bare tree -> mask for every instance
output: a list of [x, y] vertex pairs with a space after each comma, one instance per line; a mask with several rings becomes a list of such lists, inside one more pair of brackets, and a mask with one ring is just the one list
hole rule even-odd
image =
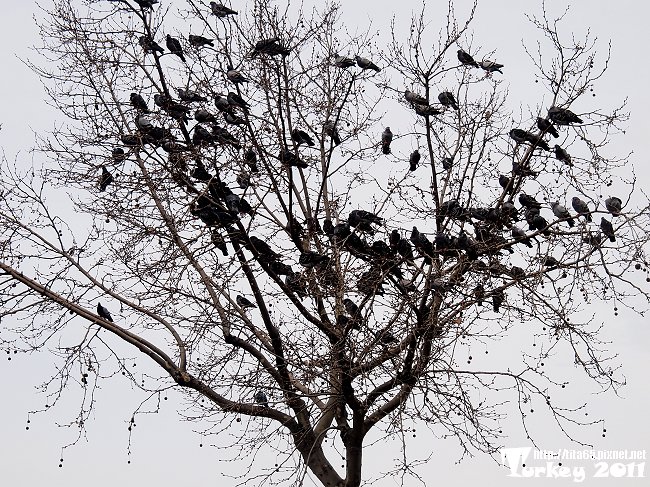
[[[336, 3], [312, 10], [261, 0], [235, 13], [219, 4], [141, 0], [74, 2], [57, 0], [42, 22], [42, 58], [33, 64], [63, 121], [36, 148], [45, 160], [41, 168], [18, 168], [4, 161], [0, 186], [0, 308], [2, 344], [8, 350], [51, 349], [61, 360], [60, 371], [44, 388], [54, 404], [74, 380], [86, 390], [74, 421], [82, 434], [92, 409], [94, 388], [107, 376], [121, 371], [152, 398], [173, 384], [188, 396], [192, 418], [222, 431], [243, 418], [247, 432], [233, 445], [244, 455], [266, 448], [276, 430], [298, 468], [278, 468], [262, 478], [289, 478], [298, 486], [307, 473], [325, 486], [360, 486], [364, 443], [371, 433], [407, 442], [410, 427], [432, 426], [456, 437], [467, 451], [495, 452], [502, 437], [496, 419], [505, 397], [519, 401], [523, 424], [528, 420], [521, 405], [540, 399], [560, 428], [583, 423], [577, 412], [548, 397], [564, 380], [548, 376], [542, 364], [554, 349], [570, 350], [589, 378], [610, 389], [622, 383], [599, 337], [599, 319], [584, 319], [584, 305], [604, 298], [625, 306], [634, 295], [647, 297], [645, 252], [649, 234], [648, 207], [634, 209], [635, 180], [616, 179], [615, 173], [629, 158], [609, 154], [606, 146], [627, 118], [623, 106], [607, 110], [587, 96], [606, 70], [608, 58], [596, 59], [597, 44], [589, 37], [564, 39], [558, 30], [562, 19], [530, 18], [542, 35], [538, 48], [527, 53], [544, 94], [515, 118], [502, 80], [507, 74], [492, 46], [474, 46], [468, 30], [475, 10], [459, 20], [451, 3], [440, 32], [432, 31], [424, 11], [412, 20], [409, 38], [402, 40], [395, 29], [387, 49], [377, 46], [371, 33], [351, 36], [341, 27]], [[459, 362], [455, 350], [467, 342], [494, 347], [516, 327], [530, 327], [544, 346], [519, 369], [488, 370]], [[157, 364], [160, 375], [143, 381], [127, 367], [118, 342], [129, 344]], [[405, 457], [403, 467], [387, 474], [418, 476]], [[336, 467], [341, 450], [345, 458], [343, 471]], [[550, 46], [556, 57], [543, 58]], [[619, 198], [605, 193], [615, 187]]]

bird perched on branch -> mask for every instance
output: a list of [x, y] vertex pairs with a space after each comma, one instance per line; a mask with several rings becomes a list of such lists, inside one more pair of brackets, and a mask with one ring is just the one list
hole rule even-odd
[[407, 89], [404, 94], [406, 100], [413, 105], [428, 105], [428, 101], [426, 98], [419, 94], [411, 91]]
[[199, 102], [205, 102], [208, 100], [206, 97], [202, 96], [195, 91], [192, 91], [188, 89], [179, 88], [177, 91], [180, 99], [188, 103]]
[[574, 219], [571, 216], [567, 208], [555, 201], [551, 203], [551, 208], [555, 216], [560, 219], [567, 219], [567, 224], [568, 222], [569, 227], [574, 227], [575, 223]]
[[176, 55], [184, 62], [186, 62], [183, 51], [182, 47], [179, 40], [175, 38], [168, 34], [167, 33], [166, 40], [166, 46], [168, 50], [172, 53]]
[[111, 315], [109, 311], [98, 302], [97, 307], [97, 314], [102, 318], [108, 321], [113, 322], [112, 316]]
[[479, 65], [473, 58], [470, 54], [461, 49], [457, 50], [457, 55], [458, 59], [461, 63], [461, 64], [475, 67], [479, 67]]
[[548, 118], [553, 122], [559, 125], [569, 125], [575, 123], [583, 123], [583, 120], [574, 113], [568, 109], [554, 106], [548, 110]]
[[390, 154], [391, 150], [390, 149], [390, 145], [392, 141], [393, 137], [393, 133], [391, 132], [390, 127], [386, 127], [382, 134], [381, 141], [381, 146], [383, 154]]
[[554, 148], [555, 155], [556, 159], [560, 160], [562, 162], [570, 166], [574, 165], [572, 163], [570, 154], [564, 149], [558, 145], [556, 144]]
[[255, 393], [254, 398], [255, 402], [259, 404], [263, 407], [265, 408], [269, 408], [268, 399], [266, 395], [263, 391], [260, 390]]
[[114, 179], [111, 173], [107, 170], [105, 166], [101, 166], [102, 172], [102, 173], [99, 178], [99, 188], [101, 192], [105, 191], [108, 186], [112, 183]]
[[155, 52], [164, 53], [164, 49], [151, 38], [147, 35], [144, 35], [139, 38], [139, 43], [145, 53], [153, 53]]
[[555, 138], [560, 137], [556, 129], [551, 122], [546, 119], [541, 117], [537, 117], [537, 125], [538, 129], [544, 133], [549, 133]]
[[459, 108], [456, 101], [454, 95], [450, 92], [446, 91], [439, 94], [438, 98], [440, 102], [443, 106], [449, 106], [453, 108], [455, 110], [459, 110]]
[[236, 303], [244, 310], [249, 309], [256, 308], [257, 306], [245, 297], [241, 296], [242, 295], [237, 295], [236, 299]]
[[247, 83], [250, 81], [249, 80], [241, 74], [241, 72], [235, 69], [231, 66], [229, 64], [228, 69], [226, 76], [233, 84]]
[[493, 61], [485, 59], [479, 63], [480, 67], [489, 73], [496, 72], [503, 74], [504, 73], [500, 70], [505, 66], [502, 64], [500, 64], [494, 61]]
[[373, 70], [379, 73], [381, 69], [369, 59], [355, 55], [355, 59], [358, 66], [363, 70]]
[[306, 144], [311, 147], [315, 145], [314, 141], [308, 133], [302, 130], [296, 128], [292, 130], [291, 135], [292, 140], [298, 145], [302, 144]]
[[541, 135], [536, 135], [522, 129], [514, 128], [509, 132], [509, 136], [518, 143], [530, 142], [529, 143], [534, 146], [537, 146], [543, 149], [543, 150], [550, 151], [550, 148], [546, 142], [541, 137]]
[[341, 139], [337, 128], [334, 122], [330, 120], [325, 123], [323, 127], [324, 133], [330, 137], [335, 146], [337, 146], [341, 143]]
[[421, 154], [417, 148], [416, 150], [412, 152], [409, 158], [409, 165], [410, 165], [409, 169], [410, 171], [414, 171], [416, 170], [418, 165], [421, 158]]
[[420, 104], [413, 104], [413, 108], [416, 114], [423, 117], [440, 115], [442, 112], [441, 110], [433, 106]]
[[198, 35], [194, 35], [190, 34], [188, 37], [188, 40], [191, 46], [198, 48], [208, 46], [214, 47], [213, 39], [211, 39]]
[[587, 221], [590, 222], [592, 221], [592, 217], [587, 203], [582, 200], [579, 197], [575, 196], [572, 199], [572, 207], [580, 216], [584, 216]]
[[222, 4], [211, 1], [210, 4], [212, 15], [214, 15], [218, 18], [224, 18], [230, 15], [238, 15], [238, 12], [231, 9], [227, 7]]
[[280, 55], [286, 57], [290, 53], [290, 49], [285, 47], [280, 44], [280, 38], [276, 37], [273, 38], [265, 39], [258, 41], [254, 47], [250, 57], [255, 57], [258, 55], [264, 55], [273, 56]]
[[350, 226], [354, 227], [361, 231], [370, 233], [374, 233], [374, 229], [371, 224], [381, 225], [383, 223], [383, 219], [371, 212], [363, 210], [353, 210], [350, 214], [348, 218], [348, 222]]
[[334, 53], [333, 58], [334, 56], [334, 60], [333, 62], [334, 66], [335, 66], [342, 69], [346, 69], [355, 65], [357, 63], [354, 59], [344, 56], [339, 55], [338, 53]]
[[605, 207], [612, 215], [617, 216], [621, 215], [622, 205], [622, 200], [617, 197], [613, 196], [605, 199]]
[[140, 111], [144, 113], [151, 113], [144, 99], [140, 94], [134, 92], [130, 94], [130, 102], [133, 107]]
[[611, 222], [603, 217], [601, 219], [600, 227], [604, 235], [608, 237], [611, 243], [616, 241], [613, 226]]

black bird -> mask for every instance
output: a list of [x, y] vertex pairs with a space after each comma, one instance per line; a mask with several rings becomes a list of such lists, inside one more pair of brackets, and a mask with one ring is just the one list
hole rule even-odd
[[257, 166], [257, 153], [252, 148], [248, 148], [244, 155], [244, 161], [250, 168], [251, 172], [256, 173], [260, 172]]
[[278, 276], [282, 276], [282, 275], [286, 276], [294, 274], [293, 270], [292, 270], [291, 266], [277, 260], [269, 261], [269, 269], [273, 272]]
[[197, 124], [194, 129], [192, 140], [192, 144], [199, 146], [204, 143], [209, 144], [214, 142], [214, 138], [211, 132], [202, 126]]
[[289, 290], [296, 294], [300, 299], [304, 299], [306, 296], [305, 284], [299, 273], [294, 273], [286, 276], [285, 279], [285, 284]]
[[355, 59], [356, 61], [358, 66], [363, 70], [373, 70], [379, 73], [380, 69], [380, 68], [370, 60], [366, 58], [361, 57], [357, 55], [355, 55]]
[[561, 263], [557, 259], [552, 256], [546, 256], [543, 262], [543, 265], [550, 268], [554, 268], [560, 266]]
[[454, 95], [450, 92], [446, 91], [439, 94], [438, 98], [440, 102], [443, 106], [450, 106], [455, 110], [459, 110], [459, 108], [456, 101]]
[[374, 214], [374, 213], [363, 210], [353, 210], [350, 214], [348, 218], [348, 222], [350, 226], [354, 227], [361, 231], [372, 233], [374, 233], [374, 229], [373, 229], [371, 224], [375, 224], [380, 225], [383, 223], [383, 219]]
[[572, 198], [572, 207], [579, 215], [584, 216], [587, 221], [590, 222], [592, 221], [592, 217], [587, 203], [580, 199], [580, 198], [576, 196]]
[[479, 67], [479, 64], [474, 60], [472, 56], [460, 48], [457, 52], [457, 56], [459, 61], [464, 65], [467, 65], [475, 67]]
[[121, 147], [117, 147], [112, 150], [112, 158], [115, 163], [123, 162], [126, 158], [127, 157], [125, 152]]
[[359, 314], [359, 307], [350, 299], [348, 298], [344, 298], [342, 302], [348, 314], [353, 317], [357, 317]]
[[381, 141], [382, 154], [390, 154], [391, 150], [390, 149], [390, 145], [392, 141], [393, 135], [390, 129], [390, 127], [386, 127], [382, 134]]
[[155, 52], [164, 53], [164, 49], [151, 38], [147, 35], [144, 35], [139, 38], [139, 43], [145, 53], [151, 53]]
[[232, 112], [232, 108], [227, 98], [219, 94], [218, 94], [216, 95], [215, 96], [215, 105], [221, 112], [228, 113]]
[[518, 214], [515, 204], [509, 201], [504, 201], [501, 206], [501, 212], [504, 217], [511, 220], [518, 221], [517, 214]]
[[244, 171], [242, 171], [236, 176], [236, 181], [239, 187], [244, 190], [248, 189], [251, 185], [250, 175]]
[[107, 170], [105, 166], [101, 166], [102, 172], [102, 173], [99, 178], [99, 188], [101, 192], [105, 191], [109, 184], [110, 185], [114, 180], [114, 179], [111, 173]]
[[332, 219], [324, 219], [323, 226], [322, 226], [324, 234], [330, 237], [333, 236], [334, 232], [334, 226], [331, 220]]
[[222, 251], [224, 256], [228, 256], [228, 252], [225, 239], [223, 237], [218, 231], [212, 229], [211, 236], [211, 240], [215, 247]]
[[257, 306], [245, 297], [241, 296], [242, 295], [237, 295], [236, 299], [236, 303], [242, 308], [245, 310], [248, 309], [256, 308]]
[[425, 104], [414, 104], [413, 107], [417, 115], [424, 117], [440, 115], [442, 112], [441, 110], [429, 105]]
[[167, 33], [166, 40], [166, 46], [168, 50], [172, 53], [176, 55], [185, 63], [185, 59], [182, 47], [179, 40], [175, 38], [168, 34]]
[[507, 176], [505, 175], [500, 175], [499, 178], [499, 182], [500, 186], [504, 189], [506, 193], [511, 193], [513, 189], [513, 180]]
[[97, 314], [102, 318], [108, 321], [113, 322], [113, 320], [109, 311], [98, 302], [97, 307]]
[[482, 69], [483, 69], [489, 73], [495, 72], [495, 71], [500, 73], [502, 74], [504, 73], [500, 70], [505, 66], [502, 64], [500, 64], [494, 61], [483, 59], [479, 64]]
[[533, 197], [525, 193], [521, 193], [519, 196], [519, 201], [521, 205], [526, 207], [529, 208], [536, 208], [540, 209], [542, 205]]
[[143, 9], [153, 9], [153, 5], [158, 3], [159, 0], [133, 0]]
[[247, 78], [242, 75], [240, 71], [236, 70], [231, 66], [228, 66], [228, 70], [226, 74], [226, 76], [231, 82], [235, 84], [248, 83], [249, 81]]
[[407, 89], [404, 94], [406, 100], [413, 105], [428, 105], [428, 100], [423, 96], [417, 93], [411, 91]]
[[342, 69], [346, 69], [355, 65], [356, 63], [357, 62], [353, 59], [348, 57], [342, 56], [337, 53], [334, 53], [333, 58], [334, 56], [334, 60], [333, 62], [334, 66], [335, 66]]
[[130, 101], [132, 106], [138, 110], [144, 113], [151, 113], [143, 97], [137, 93], [134, 92], [130, 94]]
[[257, 42], [251, 54], [251, 57], [254, 57], [258, 55], [264, 55], [273, 56], [280, 55], [286, 57], [290, 53], [290, 49], [286, 48], [280, 44], [280, 39], [277, 37], [273, 37], [275, 38], [264, 39]]
[[613, 196], [605, 199], [605, 206], [608, 211], [614, 216], [618, 216], [621, 214], [622, 206], [622, 200], [617, 197]]
[[202, 96], [195, 91], [187, 90], [181, 88], [177, 89], [180, 100], [190, 103], [195, 102], [205, 102], [209, 100], [206, 97]]
[[255, 402], [259, 404], [263, 407], [265, 408], [269, 408], [268, 399], [266, 395], [263, 391], [259, 390], [255, 393], [254, 398]]
[[492, 292], [492, 298], [493, 310], [498, 313], [500, 310], [501, 305], [502, 305], [505, 298], [505, 294], [504, 294], [503, 290], [496, 290]]
[[267, 242], [255, 236], [250, 236], [249, 241], [251, 245], [255, 250], [258, 254], [266, 260], [275, 260], [280, 256], [275, 252], [273, 251]]
[[548, 110], [548, 118], [553, 122], [559, 125], [569, 125], [575, 123], [583, 123], [583, 120], [581, 119], [574, 113], [568, 109], [554, 106]]
[[518, 128], [513, 128], [509, 133], [510, 137], [518, 143], [528, 142], [534, 146], [538, 146], [546, 151], [550, 151], [550, 148], [546, 142], [541, 137], [541, 135], [537, 136], [528, 131], [523, 130]]
[[601, 219], [600, 227], [604, 235], [608, 237], [611, 243], [616, 241], [613, 226], [611, 222], [603, 217]]
[[314, 146], [315, 144], [313, 140], [308, 133], [302, 130], [295, 128], [291, 133], [291, 137], [294, 142], [298, 145], [302, 144], [306, 144], [309, 146]]
[[208, 46], [214, 47], [213, 39], [211, 39], [198, 35], [194, 35], [190, 34], [188, 37], [189, 42], [193, 47], [198, 48]]
[[299, 264], [309, 269], [322, 265], [327, 264], [330, 260], [330, 256], [322, 255], [314, 251], [309, 250], [301, 253], [299, 260]]
[[334, 122], [330, 120], [325, 123], [323, 127], [324, 133], [330, 137], [335, 146], [337, 146], [341, 143], [341, 139], [338, 131]]
[[196, 161], [196, 166], [193, 170], [191, 174], [192, 177], [200, 181], [209, 181], [212, 179], [212, 175], [207, 171], [202, 161], [200, 159]]
[[218, 18], [224, 18], [230, 15], [238, 15], [238, 12], [231, 9], [227, 7], [222, 4], [211, 1], [210, 5], [213, 16], [214, 14]]
[[301, 158], [288, 148], [284, 147], [279, 153], [278, 158], [283, 165], [287, 166], [291, 166], [305, 169], [310, 166], [304, 161]]
[[567, 222], [570, 227], [574, 227], [575, 223], [574, 219], [571, 216], [567, 208], [560, 204], [556, 201], [551, 203], [551, 208], [555, 216], [560, 219], [567, 219]]
[[200, 109], [196, 110], [194, 118], [200, 123], [215, 123], [216, 119], [215, 115], [204, 109]]
[[523, 279], [526, 275], [526, 274], [525, 270], [520, 267], [516, 266], [514, 266], [509, 270], [509, 274], [515, 279], [518, 280]]
[[473, 290], [473, 294], [479, 306], [482, 306], [483, 300], [485, 297], [485, 291], [484, 287], [480, 284], [478, 284]]
[[231, 145], [237, 150], [241, 150], [241, 145], [237, 139], [226, 129], [216, 124], [212, 125], [212, 132], [214, 136], [216, 142], [225, 145]]
[[519, 241], [520, 241], [530, 248], [534, 248], [529, 238], [526, 237], [526, 235], [525, 231], [516, 226], [513, 225], [511, 231], [512, 237]]
[[229, 92], [227, 96], [227, 101], [231, 107], [235, 107], [241, 109], [244, 113], [248, 113], [249, 105], [241, 96], [234, 92]]
[[442, 159], [442, 166], [444, 170], [448, 170], [452, 169], [453, 165], [453, 158], [449, 157], [446, 157]]
[[410, 171], [414, 171], [416, 170], [418, 165], [421, 158], [421, 156], [418, 149], [417, 151], [417, 149], [411, 153], [409, 160], [410, 167], [409, 169]]
[[233, 113], [229, 112], [225, 112], [223, 113], [225, 122], [229, 124], [236, 125], [241, 125], [246, 124], [246, 120]]
[[556, 129], [551, 122], [546, 119], [541, 117], [537, 117], [537, 125], [538, 129], [544, 133], [549, 133], [555, 138], [560, 137]]
[[548, 224], [547, 220], [543, 217], [538, 214], [532, 217], [531, 224], [532, 230], [541, 231], [543, 236], [550, 236], [550, 231], [548, 228]]
[[574, 165], [572, 163], [570, 154], [564, 149], [560, 146], [556, 144], [554, 148], [555, 156], [559, 161], [563, 162], [568, 165], [570, 166]]

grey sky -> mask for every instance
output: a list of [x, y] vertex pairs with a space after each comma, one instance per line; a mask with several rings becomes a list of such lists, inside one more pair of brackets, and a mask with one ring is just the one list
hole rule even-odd
[[[179, 396], [171, 391], [159, 414], [140, 416], [133, 440], [131, 465], [127, 465], [128, 430], [126, 422], [143, 397], [130, 389], [125, 381], [111, 380], [100, 389], [95, 419], [88, 429], [88, 439], [66, 450], [63, 468], [58, 468], [61, 447], [75, 438], [73, 432], [55, 425], [71, 418], [65, 402], [56, 410], [34, 417], [26, 432], [27, 411], [43, 407], [43, 400], [32, 388], [54, 373], [52, 358], [44, 354], [0, 357], [0, 466], [0, 484], [15, 487], [45, 485], [74, 487], [91, 484], [97, 487], [120, 485], [234, 485], [238, 482], [222, 478], [221, 471], [235, 473], [242, 468], [223, 461], [230, 452], [206, 444], [200, 449], [201, 436], [192, 430], [200, 426], [182, 421], [175, 411]], [[650, 64], [644, 51], [650, 40], [647, 21], [650, 10], [646, 2], [629, 0], [574, 2], [568, 18], [580, 33], [588, 26], [601, 39], [603, 48], [610, 37], [613, 42], [611, 68], [597, 89], [597, 100], [611, 108], [627, 97], [631, 117], [627, 134], [616, 139], [611, 150], [634, 151], [632, 160], [641, 188], [647, 188], [648, 170], [650, 97], [647, 86], [650, 79]], [[559, 372], [573, 378], [566, 397], [575, 397], [575, 402], [588, 401], [590, 416], [606, 418], [607, 437], [601, 438], [601, 425], [577, 430], [576, 437], [601, 449], [650, 449], [650, 425], [646, 415], [650, 405], [647, 371], [649, 366], [650, 321], [623, 308], [615, 320], [610, 304], [593, 309], [606, 325], [603, 336], [611, 341], [611, 351], [619, 355], [628, 382], [619, 399], [610, 393], [593, 396], [593, 388], [584, 377], [575, 374], [572, 360], [557, 366]], [[4, 70], [0, 82], [0, 145], [9, 159], [18, 158], [22, 165], [32, 160], [33, 131], [47, 130], [58, 118], [45, 103], [38, 78], [16, 58], [30, 56], [29, 47], [35, 42], [36, 29], [31, 16], [40, 14], [34, 3], [6, 0], [0, 20], [0, 64]], [[497, 51], [496, 58], [505, 65], [504, 77], [508, 82], [512, 100], [521, 99], [524, 108], [537, 102], [524, 97], [531, 88], [530, 62], [525, 56], [520, 42], [539, 37], [525, 19], [523, 3], [537, 14], [540, 8], [537, 1], [482, 0], [474, 25], [474, 43]], [[458, 464], [459, 451], [452, 439], [437, 439], [425, 430], [416, 432], [423, 448], [434, 450], [430, 462], [418, 470], [428, 485], [459, 485], [533, 482], [537, 485], [555, 485], [568, 482], [561, 480], [535, 481], [506, 478], [507, 471], [488, 457], [469, 458]], [[376, 28], [385, 31], [393, 8], [400, 27], [407, 29], [411, 10], [419, 10], [420, 3], [412, 0], [393, 1], [343, 0], [344, 20], [350, 27], [356, 21], [363, 29], [371, 17]], [[535, 433], [546, 449], [581, 448], [564, 438], [545, 417]], [[378, 447], [366, 458], [364, 471], [369, 473], [392, 459], [387, 448]], [[511, 439], [504, 443], [511, 448], [527, 445], [517, 416], [510, 424]], [[603, 478], [598, 485], [648, 485], [642, 480]], [[525, 350], [532, 345], [525, 335], [516, 335], [513, 344]], [[397, 485], [391, 480], [376, 482], [377, 487]], [[468, 6], [467, 0], [459, 0], [459, 10]], [[146, 367], [144, 358], [137, 358], [138, 367]], [[435, 15], [435, 7], [430, 7], [430, 15]]]

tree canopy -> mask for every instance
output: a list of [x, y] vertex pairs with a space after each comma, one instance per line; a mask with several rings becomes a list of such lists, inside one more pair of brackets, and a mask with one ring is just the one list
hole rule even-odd
[[[369, 438], [401, 438], [405, 446], [411, 429], [425, 427], [456, 438], [467, 451], [494, 454], [504, 441], [499, 425], [504, 401], [540, 402], [563, 431], [569, 424], [586, 424], [579, 407], [564, 406], [555, 394], [565, 382], [544, 372], [544, 361], [555, 354], [568, 355], [603, 389], [616, 388], [623, 382], [599, 335], [601, 320], [589, 313], [589, 304], [605, 299], [624, 306], [635, 296], [649, 297], [647, 282], [648, 205], [637, 207], [639, 193], [627, 154], [611, 154], [607, 145], [626, 125], [625, 105], [604, 108], [590, 95], [608, 69], [609, 53], [589, 35], [564, 37], [560, 18], [530, 17], [540, 35], [539, 45], [521, 50], [543, 94], [527, 100], [510, 100], [507, 85], [508, 64], [499, 60], [498, 46], [479, 44], [470, 36], [476, 5], [461, 16], [450, 2], [442, 23], [434, 26], [425, 8], [410, 19], [410, 34], [404, 39], [394, 27], [388, 44], [379, 46], [372, 31], [351, 34], [340, 22], [340, 5], [329, 3], [317, 8], [260, 0], [234, 10], [217, 2], [134, 0], [74, 2], [56, 0], [41, 24], [41, 58], [31, 60], [63, 122], [39, 138], [37, 152], [45, 157], [41, 168], [27, 168], [2, 161], [0, 184], [0, 339], [7, 350], [51, 350], [62, 364], [45, 389], [56, 400], [76, 383], [84, 390], [75, 423], [82, 435], [93, 410], [93, 390], [112, 374], [121, 373], [152, 398], [172, 384], [186, 395], [192, 417], [219, 432], [236, 430], [232, 444], [243, 456], [272, 447], [282, 451], [287, 462], [264, 477], [300, 483], [306, 474], [326, 486], [355, 487], [364, 482], [363, 450]], [[486, 368], [458, 352], [476, 343], [488, 351], [522, 327], [540, 339], [539, 354], [524, 357], [516, 367]], [[130, 370], [115, 343], [126, 343], [157, 365], [158, 375], [143, 377]], [[405, 456], [402, 467], [382, 474], [416, 475]]]

